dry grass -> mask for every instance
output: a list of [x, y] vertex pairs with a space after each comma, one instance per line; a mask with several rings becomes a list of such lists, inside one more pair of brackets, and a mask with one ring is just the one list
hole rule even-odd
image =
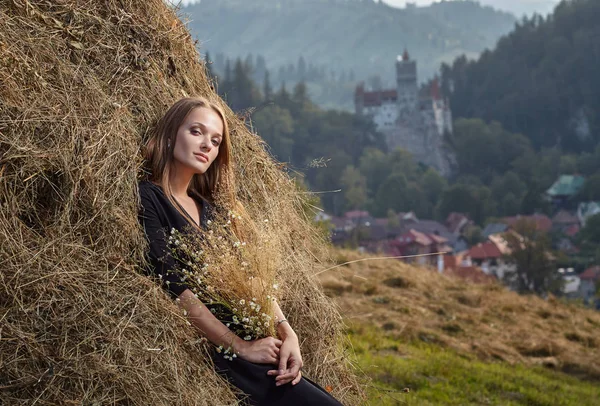
[[[140, 148], [152, 126], [169, 105], [182, 96], [200, 95], [216, 99], [194, 44], [185, 26], [161, 0], [64, 0], [54, 1], [2, 0], [0, 8], [0, 404], [54, 404], [209, 405], [235, 403], [232, 390], [215, 375], [202, 352], [204, 347], [164, 293], [138, 272], [145, 244], [136, 218], [138, 202], [136, 187], [141, 165]], [[227, 109], [232, 131], [239, 198], [251, 216], [270, 219], [285, 260], [279, 275], [286, 300], [282, 304], [301, 339], [308, 377], [334, 388], [334, 395], [348, 404], [359, 404], [361, 393], [339, 344], [342, 318], [311, 276], [324, 256], [322, 239], [306, 220], [304, 198], [279, 166], [265, 153], [260, 139], [248, 131], [244, 122]]]
[[[395, 260], [356, 263], [334, 269], [320, 276], [324, 288], [339, 304], [345, 317], [351, 320], [373, 324], [401, 340], [417, 340], [434, 343], [457, 351], [462, 354], [484, 360], [501, 360], [512, 364], [541, 365], [557, 369], [584, 379], [600, 380], [600, 313], [572, 304], [567, 304], [552, 297], [546, 301], [535, 296], [521, 296], [507, 290], [497, 283], [475, 285], [453, 277], [447, 277], [429, 269], [413, 267]], [[348, 251], [340, 251], [336, 254], [346, 262], [362, 258], [359, 254]]]

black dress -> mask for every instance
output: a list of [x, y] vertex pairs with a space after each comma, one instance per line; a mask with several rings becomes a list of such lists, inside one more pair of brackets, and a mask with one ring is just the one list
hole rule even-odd
[[[236, 357], [231, 361], [224, 359], [222, 355], [213, 350], [212, 359], [218, 372], [247, 395], [240, 398], [244, 404], [253, 405], [332, 405], [342, 405], [322, 388], [304, 376], [299, 383], [293, 386], [289, 384], [275, 387], [275, 377], [267, 375], [267, 371], [277, 368], [273, 365], [252, 363]], [[174, 299], [189, 287], [176, 275], [167, 271], [175, 268], [175, 260], [168, 253], [165, 235], [173, 228], [181, 232], [188, 228], [189, 223], [171, 203], [167, 198], [162, 188], [151, 182], [145, 181], [139, 183], [141, 206], [139, 214], [139, 220], [143, 227], [149, 244], [148, 261], [150, 265], [146, 272], [150, 275], [159, 276], [163, 287], [170, 295]], [[200, 224], [202, 228], [206, 227], [210, 211], [210, 206], [208, 202], [202, 199], [195, 200], [202, 207], [200, 219]], [[185, 209], [179, 207], [185, 213]]]

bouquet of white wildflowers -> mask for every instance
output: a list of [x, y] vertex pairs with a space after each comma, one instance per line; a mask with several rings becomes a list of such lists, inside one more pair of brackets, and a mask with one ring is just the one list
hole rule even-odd
[[[230, 211], [227, 215], [207, 222], [207, 230], [200, 232], [190, 227], [182, 232], [172, 228], [168, 240], [169, 252], [180, 266], [168, 272], [177, 274], [203, 304], [234, 333], [245, 340], [252, 340], [275, 335], [272, 306], [278, 286], [274, 280], [278, 262], [271, 253], [279, 251], [274, 250], [268, 238], [252, 238], [252, 241], [242, 241], [235, 235], [242, 217]], [[254, 234], [268, 236], [268, 221], [264, 220], [261, 233]], [[231, 357], [229, 350], [225, 350], [225, 357]]]

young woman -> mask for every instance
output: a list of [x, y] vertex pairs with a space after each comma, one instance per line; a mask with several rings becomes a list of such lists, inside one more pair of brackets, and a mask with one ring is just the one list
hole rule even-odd
[[198, 299], [177, 275], [167, 271], [174, 269], [176, 260], [168, 254], [165, 233], [174, 228], [182, 232], [190, 225], [200, 232], [206, 226], [213, 198], [218, 191], [233, 203], [235, 199], [229, 169], [231, 165], [231, 141], [223, 110], [217, 105], [202, 98], [185, 98], [175, 103], [162, 118], [146, 147], [147, 166], [151, 173], [149, 180], [140, 182], [139, 187], [141, 202], [139, 217], [149, 244], [148, 260], [149, 266], [148, 273], [159, 277], [165, 289], [185, 310], [191, 324], [215, 346], [233, 347], [238, 357], [230, 361], [213, 351], [212, 358], [218, 372], [247, 395], [243, 401], [252, 405], [341, 405], [317, 384], [301, 376], [302, 361], [298, 338], [275, 301], [274, 306], [274, 317], [278, 338], [270, 337], [257, 340], [246, 341], [234, 334]]

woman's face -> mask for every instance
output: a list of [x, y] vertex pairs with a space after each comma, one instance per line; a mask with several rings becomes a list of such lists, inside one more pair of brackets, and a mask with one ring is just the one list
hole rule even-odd
[[216, 158], [219, 152], [219, 147], [222, 141], [224, 128], [223, 123], [219, 115], [210, 108], [199, 107], [192, 110], [177, 131], [175, 146], [173, 152], [173, 157], [177, 166], [181, 166], [191, 170], [195, 173], [201, 174], [205, 173]]

